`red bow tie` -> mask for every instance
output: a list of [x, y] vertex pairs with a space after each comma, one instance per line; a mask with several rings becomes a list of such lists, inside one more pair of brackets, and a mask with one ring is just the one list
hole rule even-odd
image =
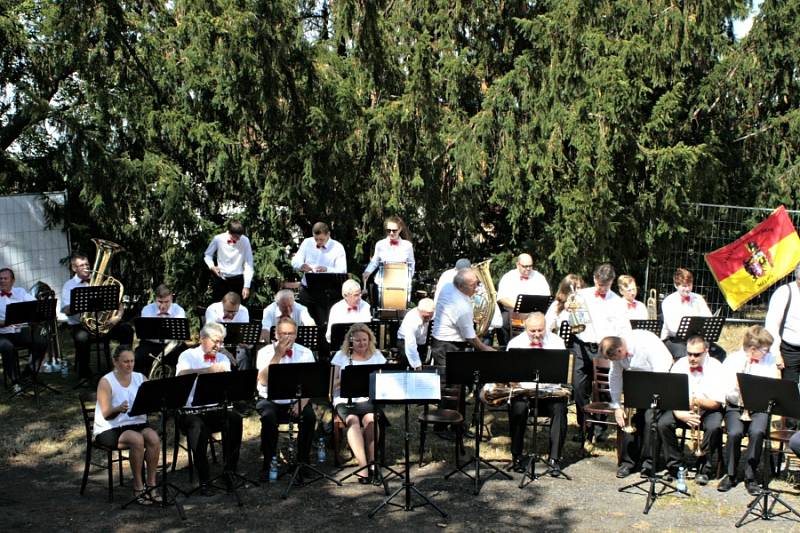
[[529, 276], [525, 275], [520, 275], [520, 281], [527, 281], [529, 278]]
[[1, 293], [0, 291], [0, 296], [10, 297], [12, 296], [12, 292], [10, 292], [2, 291]]
[[204, 356], [204, 361], [210, 363], [214, 363], [216, 360], [216, 354], [214, 353], [205, 353]]
[[160, 316], [170, 317], [169, 316], [169, 312], [161, 312], [157, 315]]
[[325, 249], [325, 245], [316, 245], [316, 248], [319, 249], [323, 249], [323, 250]]
[[358, 311], [358, 306], [349, 306], [347, 310], [349, 311], [347, 312], [354, 312]]
[[537, 348], [542, 348], [542, 343], [540, 342], [531, 342], [530, 345], [530, 347]]
[[287, 349], [284, 354], [284, 356], [291, 357], [292, 357], [293, 353], [294, 352], [290, 349]]
[[227, 242], [227, 244], [234, 245], [239, 241], [232, 239], [228, 239]]
[[595, 297], [603, 299], [605, 298], [605, 294], [600, 292], [599, 290], [596, 290], [594, 294], [595, 296]]
[[752, 364], [758, 364], [760, 360], [761, 359], [752, 358], [751, 357], [749, 362], [752, 366]]
[[636, 302], [628, 302], [627, 306], [629, 310], [630, 309], [635, 309], [636, 307]]
[[691, 296], [681, 296], [681, 303], [683, 304], [687, 304], [691, 302]]
[[390, 245], [393, 246], [398, 246], [399, 244], [399, 240], [395, 239], [390, 239]]
[[703, 368], [702, 366], [699, 366], [695, 367], [690, 367], [690, 371], [693, 373], [701, 373], [703, 372]]

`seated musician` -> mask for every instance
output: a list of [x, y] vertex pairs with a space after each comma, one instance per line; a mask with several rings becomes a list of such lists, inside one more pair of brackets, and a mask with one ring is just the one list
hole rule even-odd
[[648, 319], [648, 311], [646, 305], [640, 301], [636, 300], [638, 289], [636, 281], [632, 276], [626, 275], [620, 275], [617, 280], [618, 292], [622, 298], [616, 301], [618, 309], [617, 310], [618, 315], [626, 320], [644, 320]]
[[[334, 393], [333, 404], [335, 412], [345, 422], [347, 440], [360, 469], [374, 460], [375, 454], [374, 427], [375, 419], [373, 413], [376, 409], [367, 397], [343, 398], [340, 394], [341, 370], [348, 365], [373, 365], [386, 363], [386, 359], [376, 347], [375, 337], [370, 328], [361, 322], [350, 326], [341, 348], [332, 358], [331, 363], [334, 367]], [[363, 471], [356, 473], [359, 483], [366, 484], [372, 482], [375, 472], [371, 468], [368, 473]]]
[[[685, 317], [697, 316], [702, 317], [711, 317], [712, 314], [705, 300], [700, 294], [693, 292], [693, 274], [685, 268], [678, 268], [672, 277], [676, 291], [666, 296], [662, 303], [662, 310], [663, 322], [661, 338], [676, 360], [686, 355], [686, 342], [677, 338], [677, 331], [681, 320]], [[709, 351], [710, 355], [724, 362], [726, 352], [716, 344], [711, 344]]]
[[434, 302], [429, 298], [421, 299], [416, 307], [407, 312], [398, 330], [397, 348], [399, 353], [398, 362], [401, 368], [409, 367], [415, 370], [421, 369], [423, 362], [427, 355], [427, 340], [430, 323], [434, 310]]
[[[90, 282], [92, 273], [87, 256], [77, 253], [70, 258], [70, 268], [75, 275], [63, 284], [61, 296], [61, 311], [68, 316], [67, 322], [70, 328], [76, 353], [76, 362], [79, 378], [83, 379], [91, 378], [91, 370], [89, 366], [90, 344], [94, 331], [90, 331], [81, 323], [81, 313], [72, 313], [70, 308], [71, 298], [71, 292], [73, 288], [90, 286]], [[123, 309], [121, 302], [119, 309], [109, 322], [110, 329], [104, 336], [125, 345], [133, 345], [134, 329], [129, 324], [121, 322]]]
[[307, 308], [303, 305], [295, 301], [294, 294], [290, 289], [284, 289], [277, 292], [275, 296], [274, 302], [264, 309], [262, 319], [262, 327], [259, 341], [265, 343], [270, 341], [270, 334], [271, 328], [279, 323], [282, 318], [290, 318], [294, 321], [296, 325], [309, 326], [316, 325]]
[[567, 297], [574, 291], [584, 288], [584, 281], [579, 275], [569, 273], [560, 282], [553, 301], [550, 305], [545, 315], [547, 331], [559, 334], [561, 323], [565, 321], [569, 322], [569, 312], [566, 308]]
[[298, 301], [307, 307], [311, 315], [320, 327], [324, 327], [329, 311], [329, 296], [324, 292], [315, 294], [308, 290], [305, 273], [326, 273], [347, 274], [346, 254], [343, 245], [330, 237], [330, 230], [327, 224], [323, 222], [316, 222], [312, 228], [312, 236], [304, 239], [291, 261], [293, 269], [303, 273]]
[[[567, 404], [568, 396], [562, 397], [540, 398], [538, 404], [542, 412], [546, 412], [551, 419], [549, 442], [549, 456], [548, 463], [552, 476], [558, 476], [561, 467], [560, 463], [562, 449], [567, 430]], [[566, 349], [563, 340], [557, 335], [547, 331], [545, 327], [545, 315], [540, 312], [533, 312], [526, 317], [524, 332], [514, 337], [507, 345], [507, 349], [521, 348], [526, 349], [532, 348], [547, 349]], [[533, 407], [533, 401], [526, 397], [513, 398], [508, 407], [509, 425], [511, 440], [511, 448], [514, 470], [518, 472], [525, 472], [525, 464], [522, 456], [527, 419]], [[541, 388], [549, 384], [540, 384]]]
[[342, 323], [370, 322], [372, 318], [370, 305], [362, 299], [362, 293], [361, 288], [357, 281], [349, 279], [343, 283], [341, 291], [343, 299], [332, 306], [328, 319], [326, 339], [330, 344], [331, 339], [332, 325]]
[[625, 411], [621, 403], [622, 389], [622, 375], [625, 370], [633, 370], [655, 372], [669, 372], [673, 361], [670, 353], [656, 335], [646, 330], [630, 330], [619, 336], [609, 336], [602, 339], [598, 351], [599, 356], [609, 359], [611, 363], [609, 374], [609, 385], [611, 401], [608, 405], [615, 410], [614, 415], [618, 425], [623, 428], [630, 422], [636, 429], [634, 434], [623, 433], [621, 448], [621, 461], [616, 474], [618, 478], [624, 478], [632, 473], [638, 463], [644, 474], [652, 474], [654, 466], [650, 446], [651, 439], [650, 424], [653, 418], [653, 409], [638, 410], [631, 421], [626, 420]]
[[687, 341], [687, 357], [676, 360], [670, 372], [688, 375], [690, 407], [689, 411], [667, 411], [659, 419], [658, 428], [670, 473], [676, 473], [682, 465], [683, 452], [679, 448], [675, 431], [677, 427], [694, 429], [702, 428], [704, 434], [698, 450], [704, 454], [699, 456], [695, 481], [700, 485], [707, 485], [712, 464], [707, 457], [719, 449], [722, 441], [722, 408], [725, 402], [725, 374], [721, 363], [708, 355], [708, 345], [701, 335], [693, 335]]
[[[241, 297], [236, 292], [229, 292], [224, 296], [220, 302], [214, 303], [207, 308], [205, 314], [205, 323], [249, 323], [249, 312], [247, 308], [241, 304]], [[231, 365], [243, 370], [251, 367], [249, 359], [249, 345], [241, 344], [237, 346], [235, 359], [227, 350], [223, 349], [220, 351], [231, 360]]]
[[758, 494], [760, 490], [757, 482], [756, 471], [760, 462], [763, 442], [767, 431], [768, 419], [766, 412], [758, 412], [746, 411], [747, 417], [743, 413], [741, 395], [736, 374], [741, 373], [772, 378], [780, 378], [780, 372], [776, 364], [776, 358], [770, 351], [774, 338], [763, 326], [755, 325], [748, 328], [744, 333], [741, 350], [730, 354], [723, 363], [723, 367], [726, 372], [726, 395], [727, 403], [725, 417], [727, 440], [725, 451], [727, 473], [720, 481], [717, 488], [723, 493], [729, 490], [738, 483], [737, 472], [741, 451], [741, 440], [746, 431], [748, 436], [748, 444], [745, 454], [744, 479], [746, 490], [752, 495]]
[[265, 346], [258, 351], [256, 365], [259, 372], [257, 384], [259, 399], [256, 405], [261, 421], [261, 448], [263, 460], [260, 476], [261, 481], [267, 481], [272, 457], [276, 455], [279, 422], [291, 418], [300, 418], [298, 444], [299, 462], [308, 462], [316, 420], [316, 416], [310, 400], [306, 398], [300, 400], [299, 404], [290, 400], [268, 400], [268, 379], [270, 365], [297, 363], [313, 363], [316, 359], [311, 351], [295, 342], [297, 334], [297, 324], [291, 317], [281, 317], [276, 326], [276, 341]]
[[[409, 286], [414, 274], [415, 264], [413, 246], [408, 228], [399, 216], [390, 216], [384, 220], [384, 226], [387, 237], [378, 241], [375, 246], [374, 252], [370, 261], [362, 274], [363, 284], [365, 288], [372, 273], [383, 263], [406, 263], [408, 267], [408, 274]], [[383, 283], [382, 274], [380, 270], [375, 279], [375, 284], [379, 293]], [[378, 301], [373, 298], [372, 302]]]
[[[184, 309], [174, 301], [172, 290], [163, 283], [155, 288], [155, 301], [144, 307], [141, 312], [141, 317], [148, 318], [187, 318]], [[145, 375], [149, 375], [154, 359], [170, 344], [164, 344], [156, 339], [142, 339], [135, 351], [135, 369]], [[186, 345], [181, 342], [164, 355], [164, 362], [172, 366], [177, 362], [178, 355], [186, 349]]]
[[[128, 449], [130, 466], [133, 477], [133, 488], [137, 503], [145, 505], [152, 503], [158, 496], [152, 495], [148, 498], [144, 494], [148, 486], [155, 486], [161, 441], [157, 432], [147, 425], [147, 415], [130, 416], [127, 414], [133, 404], [140, 386], [146, 379], [145, 375], [134, 371], [134, 354], [130, 346], [120, 344], [114, 352], [112, 357], [114, 369], [100, 379], [97, 387], [93, 434], [97, 443], [110, 448]], [[142, 475], [144, 463], [147, 467], [147, 487], [143, 482]]]
[[[194, 393], [194, 386], [186, 405], [188, 410], [181, 415], [179, 423], [181, 428], [187, 436], [188, 444], [192, 451], [194, 463], [198, 470], [201, 494], [207, 496], [212, 494], [209, 484], [210, 472], [207, 451], [210, 433], [223, 431], [224, 471], [235, 472], [237, 467], [242, 436], [242, 417], [233, 410], [211, 409], [194, 412], [192, 404]], [[229, 358], [220, 351], [226, 332], [223, 326], [214, 322], [207, 322], [200, 332], [200, 345], [180, 353], [176, 369], [176, 375], [227, 372], [231, 370]], [[212, 408], [216, 406], [210, 405], [202, 408]], [[227, 422], [223, 414], [227, 412]]]
[[13, 270], [4, 267], [0, 271], [0, 355], [2, 353], [3, 371], [9, 378], [15, 392], [20, 391], [18, 370], [19, 362], [15, 348], [19, 347], [28, 348], [30, 352], [30, 362], [23, 367], [22, 375], [30, 374], [36, 366], [42, 363], [47, 347], [47, 340], [39, 334], [39, 328], [31, 328], [26, 324], [6, 325], [6, 306], [10, 304], [35, 300], [35, 298], [23, 288], [14, 287], [15, 277]]
[[517, 258], [515, 268], [503, 275], [498, 283], [497, 294], [497, 299], [502, 315], [502, 328], [497, 331], [502, 333], [498, 335], [500, 345], [506, 344], [511, 334], [511, 315], [519, 295], [537, 295], [550, 296], [550, 287], [544, 276], [533, 268], [533, 259], [530, 254], [522, 253]]

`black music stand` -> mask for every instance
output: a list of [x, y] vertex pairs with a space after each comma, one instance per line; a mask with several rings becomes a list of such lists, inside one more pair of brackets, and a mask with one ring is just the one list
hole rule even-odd
[[329, 313], [332, 306], [341, 296], [341, 288], [343, 284], [349, 277], [347, 273], [313, 272], [305, 272], [306, 288], [313, 300], [318, 300], [319, 306], [325, 308], [324, 316], [319, 316], [318, 324], [321, 327], [326, 324]]
[[[445, 370], [447, 385], [473, 385], [475, 392], [480, 391], [483, 383], [506, 382], [511, 381], [515, 376], [510, 373], [514, 370], [508, 365], [500, 364], [502, 352], [447, 352]], [[474, 457], [444, 476], [447, 479], [457, 473], [461, 473], [474, 481], [474, 489], [473, 494], [477, 495], [482, 485], [480, 474], [481, 463], [494, 470], [484, 481], [487, 481], [496, 475], [500, 475], [509, 480], [513, 479], [510, 475], [480, 457], [480, 442], [483, 431], [484, 411], [484, 403], [476, 400], [478, 407], [478, 426], [475, 432], [475, 445]], [[474, 477], [464, 470], [474, 463], [475, 470]]]
[[[307, 326], [297, 325], [297, 334], [295, 342], [307, 348], [316, 354], [319, 348], [319, 329], [317, 325]], [[271, 326], [269, 335], [271, 340], [277, 340], [275, 334], [276, 326]]]
[[[663, 412], [669, 410], [689, 410], [689, 399], [688, 376], [684, 374], [677, 374], [626, 370], [623, 374], [623, 390], [626, 406], [641, 409], [654, 409], [650, 426], [647, 430], [651, 433], [651, 454], [653, 465], [650, 475], [645, 479], [618, 489], [619, 493], [634, 488], [647, 493], [647, 498], [643, 513], [648, 514], [657, 497], [665, 494], [666, 487], [672, 490], [668, 493], [676, 492], [689, 496], [688, 492], [669, 483], [656, 474], [657, 466], [661, 451], [659, 435], [657, 429], [658, 420]], [[661, 485], [661, 491], [656, 490], [656, 484]], [[649, 485], [646, 490], [642, 485]]]
[[[531, 445], [533, 452], [529, 458], [524, 475], [520, 482], [519, 487], [521, 488], [545, 475], [556, 473], [556, 477], [563, 477], [568, 480], [572, 480], [570, 476], [560, 470], [555, 470], [541, 457], [537, 454], [538, 426], [538, 412], [540, 391], [539, 387], [540, 383], [560, 384], [569, 382], [571, 375], [571, 355], [568, 350], [552, 349], [511, 349], [507, 352], [510, 356], [510, 365], [517, 378], [509, 381], [527, 381], [532, 375], [535, 386], [535, 392], [533, 404], [533, 417]], [[536, 473], [536, 461], [546, 464], [546, 470], [541, 474]], [[522, 375], [526, 379], [518, 379]]]
[[[396, 365], [384, 364], [351, 365], [342, 368], [340, 380], [340, 397], [348, 399], [348, 405], [352, 405], [352, 398], [369, 397], [372, 389], [370, 375], [375, 372], [379, 372], [396, 369]], [[389, 494], [387, 479], [383, 474], [382, 470], [386, 468], [393, 476], [402, 477], [403, 474], [386, 465], [385, 456], [382, 455], [380, 461], [376, 460], [377, 452], [372, 461], [343, 477], [340, 481], [343, 482], [350, 478], [355, 476], [361, 471], [375, 467], [377, 478], [372, 481], [377, 485], [382, 484], [387, 495]], [[376, 405], [373, 401], [373, 415], [374, 419], [373, 428], [373, 441], [377, 448], [379, 413]]]
[[[196, 377], [193, 373], [159, 380], [146, 381], [140, 386], [133, 404], [129, 411], [130, 416], [160, 412], [161, 444], [162, 451], [161, 466], [161, 479], [159, 483], [146, 489], [145, 496], [149, 497], [160, 490], [161, 498], [160, 506], [165, 507], [174, 504], [181, 519], [185, 521], [186, 517], [183, 507], [177, 498], [178, 494], [187, 495], [187, 493], [168, 481], [167, 456], [167, 442], [166, 423], [168, 411], [180, 408], [185, 405]], [[121, 507], [125, 508], [137, 499], [133, 498]]]
[[[331, 338], [330, 347], [334, 347], [337, 351], [341, 346], [350, 327], [357, 322], [352, 323], [336, 323], [331, 326]], [[381, 333], [380, 326], [388, 323], [384, 321], [373, 320], [368, 322], [362, 322], [372, 330], [377, 340]]]
[[661, 336], [661, 322], [657, 319], [630, 319], [631, 329], [637, 330], [636, 329], [649, 331], [657, 336]]
[[[83, 286], [73, 288], [70, 293], [70, 311], [72, 314], [88, 312], [93, 313], [95, 326], [89, 332], [97, 339], [101, 338], [98, 320], [98, 316], [100, 312], [117, 310], [120, 305], [120, 287], [117, 283], [109, 285]], [[88, 384], [89, 378], [85, 378], [77, 383], [76, 388], [83, 386]]]
[[[301, 399], [328, 398], [331, 387], [331, 379], [333, 368], [329, 363], [310, 363], [273, 364], [269, 366], [268, 400], [291, 400], [298, 405]], [[290, 460], [294, 459], [296, 463], [288, 465], [292, 470], [292, 475], [282, 496], [285, 500], [296, 480], [303, 470], [311, 472], [317, 476], [304, 482], [303, 486], [308, 485], [322, 479], [326, 479], [341, 487], [341, 482], [308, 463], [308, 457], [298, 457], [293, 448], [290, 454]], [[290, 418], [290, 424], [299, 423], [300, 411], [298, 406], [297, 418]], [[290, 432], [290, 444], [292, 448], [296, 445]]]
[[[9, 303], [6, 307], [6, 317], [5, 322], [6, 326], [29, 323], [32, 324], [49, 321], [54, 321], [56, 317], [56, 299], [45, 299], [25, 302]], [[42, 361], [34, 361], [31, 377], [29, 381], [22, 381], [20, 390], [10, 396], [13, 397], [25, 393], [28, 388], [32, 389], [33, 395], [38, 409], [39, 406], [39, 391], [41, 387], [54, 393], [59, 393], [61, 392], [39, 380], [38, 375]], [[30, 334], [33, 335], [33, 329]]]
[[[737, 375], [742, 396], [743, 409], [767, 413], [767, 434], [764, 439], [762, 456], [766, 458], [770, 457], [771, 447], [769, 433], [771, 426], [771, 416], [775, 414], [793, 418], [800, 418], [800, 396], [797, 383], [787, 380], [770, 378], [739, 373]], [[742, 526], [749, 515], [754, 515], [753, 521], [759, 518], [766, 520], [776, 517], [793, 514], [800, 519], [800, 513], [779, 497], [777, 492], [769, 488], [771, 474], [769, 468], [763, 468], [761, 493], [753, 498], [744, 514], [735, 524], [737, 528]], [[781, 504], [786, 510], [775, 514], [774, 509], [777, 504]]]
[[685, 342], [689, 337], [695, 334], [702, 335], [706, 342], [711, 343], [717, 342], [720, 336], [723, 327], [725, 323], [725, 317], [715, 317], [686, 316], [681, 319], [675, 336], [680, 340]]
[[[233, 349], [231, 353], [233, 357], [232, 367], [236, 367], [236, 354], [238, 346], [243, 344], [249, 346], [253, 346], [259, 342], [261, 327], [261, 322], [252, 321], [254, 322], [223, 322], [219, 323], [226, 329], [226, 334], [222, 346]], [[249, 362], [249, 348], [247, 355]]]
[[[400, 370], [396, 371], [375, 372], [370, 375], [369, 386], [369, 397], [373, 403], [402, 403], [404, 407], [404, 456], [405, 466], [403, 484], [369, 513], [368, 517], [372, 519], [377, 512], [388, 505], [398, 507], [406, 511], [411, 511], [419, 507], [429, 505], [445, 519], [448, 515], [415, 487], [410, 477], [410, 441], [411, 435], [409, 427], [409, 403], [414, 403], [441, 399], [440, 380], [439, 375], [435, 371], [409, 372]], [[392, 502], [402, 491], [405, 496], [405, 505]], [[412, 490], [422, 500], [421, 504], [413, 505], [411, 497]]]
[[187, 340], [191, 338], [189, 327], [189, 322], [187, 318], [169, 318], [147, 317], [137, 317], [134, 321], [135, 330], [136, 334], [139, 339], [150, 339], [157, 340], [161, 346], [161, 352], [153, 358], [157, 363], [162, 364], [165, 356], [166, 344], [167, 340]]
[[[258, 371], [254, 368], [235, 372], [222, 372], [198, 374], [195, 391], [192, 402], [192, 407], [199, 408], [218, 404], [222, 406], [224, 424], [223, 435], [223, 450], [225, 449], [224, 441], [229, 433], [228, 408], [233, 402], [252, 401], [255, 391]], [[259, 483], [240, 474], [226, 470], [222, 473], [209, 481], [210, 486], [233, 493], [239, 507], [244, 505], [236, 489], [249, 483], [258, 486]], [[216, 480], [223, 480], [224, 486], [215, 485]], [[238, 487], [234, 481], [239, 481]]]
[[519, 294], [512, 311], [519, 314], [538, 312], [546, 313], [553, 300], [553, 297], [548, 295], [531, 295]]

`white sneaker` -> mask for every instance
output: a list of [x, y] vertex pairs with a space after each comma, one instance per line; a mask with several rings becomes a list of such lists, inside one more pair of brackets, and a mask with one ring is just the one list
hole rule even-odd
[[54, 370], [53, 366], [49, 363], [45, 362], [41, 367], [40, 372], [43, 373], [52, 373], [55, 371]]
[[56, 372], [60, 370], [61, 366], [61, 362], [57, 360], [53, 360], [50, 364], [50, 365], [53, 370], [53, 372]]

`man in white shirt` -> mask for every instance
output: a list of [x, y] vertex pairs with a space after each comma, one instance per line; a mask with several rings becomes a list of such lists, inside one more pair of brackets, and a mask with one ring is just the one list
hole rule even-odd
[[[362, 299], [362, 295], [361, 286], [354, 279], [349, 279], [343, 283], [341, 290], [342, 299], [331, 308], [327, 323], [326, 339], [329, 344], [331, 341], [332, 325], [342, 323], [368, 323], [372, 320], [370, 304]], [[331, 351], [339, 350], [339, 346], [331, 346]]]
[[765, 327], [774, 338], [774, 343], [770, 351], [776, 358], [776, 363], [782, 371], [782, 378], [798, 383], [800, 379], [800, 262], [794, 269], [795, 280], [779, 287], [771, 296], [765, 320]]
[[[222, 299], [222, 300], [211, 305], [206, 309], [205, 318], [205, 323], [249, 323], [249, 312], [247, 308], [241, 304], [241, 299], [238, 293], [233, 292], [229, 292]], [[231, 357], [231, 362], [238, 368], [243, 370], [251, 368], [248, 351], [249, 346], [242, 344], [237, 347], [235, 359]], [[222, 352], [227, 354], [227, 351], [223, 349]]]
[[690, 407], [699, 409], [699, 414], [690, 411], [668, 411], [662, 414], [658, 423], [658, 429], [670, 473], [676, 473], [682, 464], [683, 453], [679, 446], [675, 430], [679, 427], [693, 429], [702, 428], [703, 432], [702, 442], [699, 449], [704, 453], [698, 459], [695, 481], [700, 485], [707, 485], [711, 473], [709, 456], [721, 449], [722, 439], [722, 408], [725, 403], [725, 376], [722, 363], [708, 355], [708, 344], [702, 336], [694, 335], [687, 339], [687, 356], [675, 362], [670, 372], [688, 375]]
[[[248, 299], [254, 271], [254, 263], [251, 245], [248, 237], [244, 235], [245, 230], [241, 222], [234, 220], [229, 222], [227, 231], [214, 236], [204, 253], [204, 261], [211, 272], [212, 300], [217, 301], [229, 292], [235, 292], [243, 299]], [[213, 260], [216, 254], [216, 266]]]
[[[155, 288], [155, 301], [145, 306], [141, 312], [141, 318], [187, 318], [184, 309], [174, 302], [174, 296], [170, 288], [162, 284]], [[135, 351], [135, 370], [147, 376], [151, 369], [154, 360], [170, 343], [163, 344], [156, 339], [141, 339]], [[172, 366], [177, 362], [177, 356], [186, 349], [185, 343], [180, 340], [164, 357], [163, 362]]]
[[[224, 410], [219, 409], [195, 414], [190, 411], [180, 416], [179, 424], [186, 435], [188, 444], [192, 451], [194, 463], [197, 468], [201, 494], [207, 496], [212, 494], [209, 484], [210, 472], [207, 454], [209, 435], [214, 432], [223, 431], [224, 472], [235, 472], [237, 467], [242, 436], [242, 417], [232, 409]], [[176, 375], [228, 372], [231, 368], [227, 356], [220, 351], [226, 331], [219, 323], [209, 322], [200, 331], [200, 345], [195, 348], [189, 349], [180, 354], [176, 368]], [[191, 407], [195, 390], [193, 385], [186, 407]], [[222, 413], [227, 411], [227, 420]]]
[[275, 325], [283, 318], [290, 318], [294, 321], [296, 325], [309, 326], [317, 325], [307, 309], [303, 304], [295, 302], [294, 293], [288, 289], [281, 289], [275, 296], [274, 302], [264, 309], [262, 317], [262, 327], [261, 331], [260, 342], [265, 343], [270, 341], [270, 334], [271, 328]]
[[2, 353], [3, 371], [9, 378], [16, 393], [20, 389], [18, 370], [19, 365], [16, 347], [27, 348], [30, 352], [30, 361], [25, 367], [22, 374], [26, 375], [32, 372], [35, 365], [40, 365], [47, 348], [47, 341], [39, 333], [39, 328], [32, 328], [25, 324], [6, 325], [6, 306], [10, 304], [35, 300], [35, 298], [24, 289], [19, 287], [14, 287], [15, 279], [15, 273], [9, 268], [1, 268], [0, 273], [0, 355]]
[[[611, 361], [609, 377], [610, 408], [615, 410], [614, 417], [620, 427], [626, 426], [625, 412], [621, 402], [623, 380], [622, 375], [625, 370], [632, 370], [654, 372], [668, 372], [673, 364], [672, 356], [657, 336], [647, 330], [630, 330], [619, 336], [610, 336], [603, 338], [599, 345], [599, 355]], [[641, 463], [642, 471], [646, 474], [653, 472], [650, 424], [654, 416], [653, 409], [638, 409], [631, 422], [637, 430], [634, 434], [624, 433], [621, 446], [621, 460], [617, 473], [617, 478], [624, 478], [633, 471], [637, 462]]]
[[503, 323], [502, 332], [499, 337], [500, 344], [505, 344], [511, 335], [511, 315], [519, 295], [536, 295], [549, 296], [551, 292], [548, 282], [541, 273], [533, 269], [533, 261], [532, 256], [526, 253], [521, 253], [517, 259], [515, 268], [503, 275], [499, 282], [497, 292], [497, 302], [501, 308]]
[[299, 403], [288, 400], [268, 400], [268, 382], [270, 365], [298, 363], [314, 363], [315, 359], [311, 351], [295, 342], [297, 333], [297, 324], [290, 318], [285, 317], [280, 319], [276, 327], [276, 341], [265, 346], [259, 350], [257, 357], [258, 380], [257, 389], [260, 398], [256, 404], [261, 420], [261, 450], [264, 457], [261, 472], [261, 480], [266, 482], [272, 457], [276, 455], [279, 423], [292, 417], [300, 419], [298, 442], [299, 462], [307, 462], [310, 453], [316, 418], [311, 402], [308, 398], [301, 399]]
[[401, 368], [409, 367], [418, 371], [427, 355], [427, 340], [430, 323], [434, 310], [434, 302], [429, 298], [421, 299], [416, 307], [407, 312], [398, 330], [397, 346], [398, 350], [398, 362]]
[[314, 273], [347, 274], [346, 254], [343, 245], [330, 237], [330, 230], [327, 224], [323, 222], [316, 222], [312, 228], [312, 236], [304, 239], [291, 261], [293, 269], [303, 273], [298, 301], [309, 309], [311, 315], [315, 321], [321, 328], [325, 327], [330, 308], [338, 298], [337, 291], [323, 291], [315, 294], [309, 291], [305, 274]]
[[470, 268], [471, 264], [470, 260], [465, 258], [461, 258], [456, 261], [454, 268], [444, 271], [439, 278], [435, 289], [434, 302], [436, 302], [443, 287], [447, 284], [452, 282], [458, 271]]

